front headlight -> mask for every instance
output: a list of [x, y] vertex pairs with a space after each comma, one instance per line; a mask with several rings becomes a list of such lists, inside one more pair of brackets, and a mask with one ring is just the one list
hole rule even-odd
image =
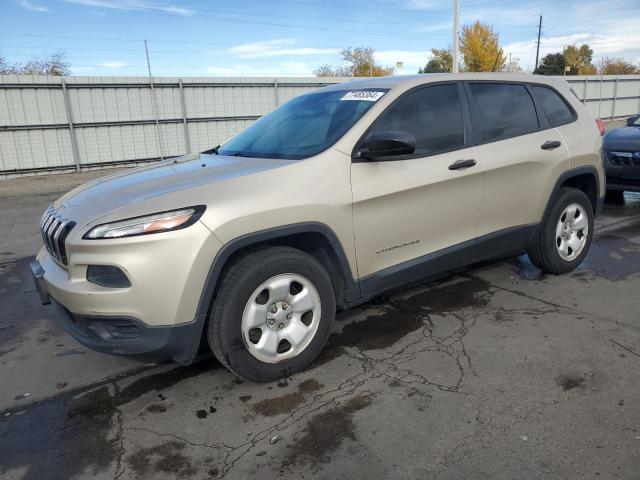
[[129, 237], [176, 230], [188, 227], [197, 221], [205, 210], [205, 206], [195, 206], [186, 208], [126, 219], [99, 225], [93, 228], [83, 236], [83, 239], [104, 239]]

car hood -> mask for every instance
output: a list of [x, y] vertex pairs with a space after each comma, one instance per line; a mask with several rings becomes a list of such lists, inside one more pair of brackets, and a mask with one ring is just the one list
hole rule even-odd
[[[123, 218], [166, 210], [159, 206], [166, 202], [158, 202], [159, 207], [155, 211], [152, 206], [140, 208], [140, 204], [187, 190], [195, 190], [206, 185], [208, 191], [216, 183], [285, 166], [293, 161], [274, 159], [239, 157], [205, 154], [193, 154], [164, 161], [140, 168], [124, 171], [95, 180], [80, 186], [61, 197], [53, 205], [55, 210], [65, 217], [73, 220], [80, 225], [84, 225], [122, 208], [120, 217]], [[187, 204], [175, 204], [170, 208], [179, 208], [207, 202], [207, 198], [198, 198], [198, 201]]]
[[604, 147], [608, 150], [623, 150], [640, 151], [640, 127], [637, 127], [625, 127], [614, 130], [608, 133], [607, 134], [604, 139]]

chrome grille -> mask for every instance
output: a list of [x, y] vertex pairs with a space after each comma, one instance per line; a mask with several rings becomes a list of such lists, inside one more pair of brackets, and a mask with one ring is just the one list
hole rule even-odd
[[69, 233], [75, 225], [75, 222], [66, 219], [53, 209], [53, 206], [49, 206], [42, 216], [40, 227], [42, 238], [47, 251], [60, 263], [67, 265], [67, 261], [65, 241]]

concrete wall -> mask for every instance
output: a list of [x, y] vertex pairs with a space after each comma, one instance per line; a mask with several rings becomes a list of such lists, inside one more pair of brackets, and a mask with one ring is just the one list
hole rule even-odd
[[[289, 78], [191, 78], [155, 77], [151, 86], [148, 77], [50, 77], [6, 75], [0, 77], [0, 177], [58, 170], [62, 171], [146, 162], [206, 149], [221, 143], [276, 106], [305, 91], [349, 79]], [[604, 118], [623, 117], [640, 112], [640, 76], [589, 76], [585, 77], [564, 77], [594, 116]]]

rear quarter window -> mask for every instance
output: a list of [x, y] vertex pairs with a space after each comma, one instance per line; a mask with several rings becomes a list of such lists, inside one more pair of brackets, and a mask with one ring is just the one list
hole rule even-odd
[[536, 98], [543, 109], [552, 127], [563, 125], [569, 123], [574, 120], [575, 116], [574, 113], [560, 95], [552, 89], [544, 86], [532, 86], [532, 89]]
[[487, 142], [529, 133], [539, 129], [538, 118], [533, 100], [526, 87], [520, 84], [484, 83], [471, 83], [469, 86], [478, 111], [480, 127], [480, 142]]

